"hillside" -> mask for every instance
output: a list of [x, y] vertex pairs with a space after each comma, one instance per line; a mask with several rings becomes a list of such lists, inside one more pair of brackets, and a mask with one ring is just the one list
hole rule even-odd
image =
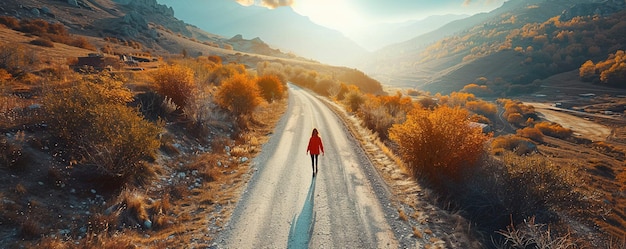
[[[247, 39], [258, 37], [272, 46], [288, 53], [293, 53], [306, 58], [337, 66], [351, 66], [356, 64], [355, 59], [361, 58], [367, 51], [337, 31], [313, 23], [307, 17], [299, 15], [290, 8], [284, 7], [272, 9], [256, 6], [245, 7], [232, 0], [214, 0], [209, 2], [201, 0], [190, 0], [183, 3], [174, 0], [180, 11], [186, 13], [181, 18], [187, 22], [197, 24], [201, 29], [232, 37], [239, 35]], [[160, 1], [167, 4], [174, 1]]]
[[[174, 17], [174, 10], [164, 5], [158, 4], [156, 0], [131, 1], [117, 0], [78, 0], [74, 6], [66, 1], [45, 1], [30, 0], [22, 1], [9, 0], [0, 3], [0, 11], [10, 16], [14, 16], [23, 19], [42, 19], [52, 23], [58, 22], [66, 26], [71, 34], [87, 36], [99, 49], [107, 44], [100, 39], [111, 37], [123, 41], [135, 41], [141, 43], [142, 47], [134, 52], [140, 52], [152, 54], [181, 54], [184, 49], [190, 55], [208, 54], [215, 53], [220, 55], [235, 53], [224, 50], [235, 51], [286, 58], [297, 58], [293, 55], [283, 53], [258, 40], [251, 40], [239, 39], [235, 41], [225, 37], [209, 33], [186, 23]], [[178, 42], [186, 39], [192, 42]], [[193, 43], [197, 43], [205, 46], [198, 46]]]
[[460, 90], [480, 77], [484, 77], [492, 81], [497, 79], [503, 82], [493, 90], [501, 94], [512, 95], [534, 91], [536, 85], [531, 84], [537, 80], [542, 80], [551, 75], [578, 69], [586, 60], [597, 60], [623, 48], [625, 27], [623, 22], [625, 3], [618, 1], [538, 1], [508, 1], [500, 8], [486, 14], [481, 14], [451, 23], [435, 31], [400, 44], [388, 47], [378, 52], [370, 61], [381, 62], [366, 66], [366, 71], [383, 81], [392, 85], [414, 87], [433, 92], [447, 93]]

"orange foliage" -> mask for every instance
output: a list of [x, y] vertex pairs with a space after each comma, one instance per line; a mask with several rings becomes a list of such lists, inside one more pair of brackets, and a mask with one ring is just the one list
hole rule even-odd
[[583, 80], [588, 81], [592, 79], [593, 79], [596, 74], [596, 71], [594, 63], [590, 60], [588, 60], [580, 67], [579, 71], [579, 75]]
[[459, 92], [453, 92], [448, 96], [441, 96], [440, 94], [436, 94], [435, 97], [439, 99], [439, 103], [442, 105], [447, 105], [451, 107], [460, 106], [464, 106], [468, 101], [472, 101], [476, 100], [476, 99], [475, 95], [471, 93]]
[[189, 103], [189, 98], [193, 96], [196, 90], [193, 71], [189, 68], [178, 65], [165, 65], [167, 66], [160, 67], [152, 76], [154, 80], [157, 92], [163, 96], [169, 97], [178, 107], [183, 108]]
[[493, 91], [490, 89], [485, 85], [479, 85], [474, 83], [470, 83], [472, 84], [465, 85], [461, 91], [462, 92], [470, 93], [479, 96], [489, 96], [493, 94]]
[[282, 99], [284, 90], [281, 82], [279, 78], [275, 75], [265, 75], [257, 78], [257, 84], [261, 92], [262, 97], [268, 102], [272, 102], [273, 100], [277, 100]]
[[573, 134], [572, 130], [561, 126], [560, 124], [556, 123], [545, 122], [535, 123], [535, 127], [539, 130], [544, 134], [548, 136], [564, 139], [569, 137]]
[[208, 60], [216, 64], [222, 64], [222, 58], [220, 56], [214, 55], [209, 55], [208, 58]]
[[495, 138], [491, 144], [493, 154], [499, 154], [506, 150], [515, 152], [519, 155], [527, 154], [536, 151], [536, 145], [531, 141], [527, 138], [522, 137], [517, 135], [510, 135], [506, 136], [500, 136]]
[[525, 127], [525, 128], [517, 130], [517, 135], [519, 135], [519, 136], [531, 139], [534, 141], [539, 142], [543, 142], [543, 138], [544, 134], [537, 128], [533, 127]]
[[466, 103], [465, 107], [469, 110], [473, 112], [484, 116], [488, 116], [492, 117], [496, 115], [497, 111], [496, 105], [486, 101], [478, 100], [476, 101], [470, 101]]
[[403, 97], [401, 93], [397, 91], [396, 95], [388, 96], [379, 96], [378, 99], [383, 106], [385, 106], [390, 115], [394, 116], [402, 112], [406, 113], [413, 108], [412, 99], [409, 97]]
[[258, 86], [255, 81], [249, 78], [244, 74], [235, 74], [235, 75], [225, 80], [217, 91], [215, 98], [216, 104], [225, 109], [227, 109], [237, 115], [248, 115], [262, 102], [259, 91]]
[[529, 120], [537, 120], [537, 115], [532, 105], [525, 105], [521, 102], [508, 99], [498, 99], [498, 102], [504, 105], [505, 111], [503, 115], [507, 120], [508, 122], [517, 126], [522, 127], [529, 125]]
[[457, 107], [453, 108], [442, 106], [432, 111], [421, 109], [415, 109], [408, 114], [404, 123], [393, 125], [389, 132], [390, 138], [399, 145], [400, 153], [410, 166], [409, 170], [415, 176], [423, 175], [436, 184], [440, 184], [448, 180], [460, 180], [463, 170], [473, 166], [483, 154], [484, 150], [483, 146], [490, 136], [483, 134], [480, 127], [471, 128], [467, 111]]

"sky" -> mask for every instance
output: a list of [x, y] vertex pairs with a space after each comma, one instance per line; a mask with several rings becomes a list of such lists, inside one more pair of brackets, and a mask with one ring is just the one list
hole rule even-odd
[[309, 17], [311, 21], [347, 34], [351, 33], [366, 32], [373, 25], [381, 23], [398, 23], [411, 20], [420, 20], [433, 15], [456, 14], [466, 14], [471, 15], [482, 12], [488, 12], [501, 6], [505, 0], [233, 0], [245, 6], [254, 5], [276, 8], [284, 6], [290, 6], [299, 14]]

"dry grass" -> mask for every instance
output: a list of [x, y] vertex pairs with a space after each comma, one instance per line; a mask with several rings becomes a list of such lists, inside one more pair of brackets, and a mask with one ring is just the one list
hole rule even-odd
[[413, 226], [412, 229], [413, 233], [413, 237], [415, 237], [421, 239], [424, 237], [423, 233], [419, 231], [419, 229], [417, 227]]

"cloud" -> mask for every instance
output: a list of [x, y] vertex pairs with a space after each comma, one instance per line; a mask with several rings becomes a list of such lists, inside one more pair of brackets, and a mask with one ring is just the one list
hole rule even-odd
[[293, 5], [294, 1], [295, 0], [262, 0], [260, 5], [268, 8], [272, 9], [285, 6], [289, 6]]
[[471, 4], [471, 0], [464, 0], [463, 6], [464, 5], [465, 6], [469, 6]]
[[256, 5], [265, 7], [270, 9], [274, 9], [280, 7], [287, 6], [291, 6], [294, 4], [295, 0], [234, 0], [238, 3], [243, 6], [249, 6]]
[[235, 1], [241, 5], [245, 6], [249, 6], [253, 5], [255, 1], [253, 0], [237, 0]]

